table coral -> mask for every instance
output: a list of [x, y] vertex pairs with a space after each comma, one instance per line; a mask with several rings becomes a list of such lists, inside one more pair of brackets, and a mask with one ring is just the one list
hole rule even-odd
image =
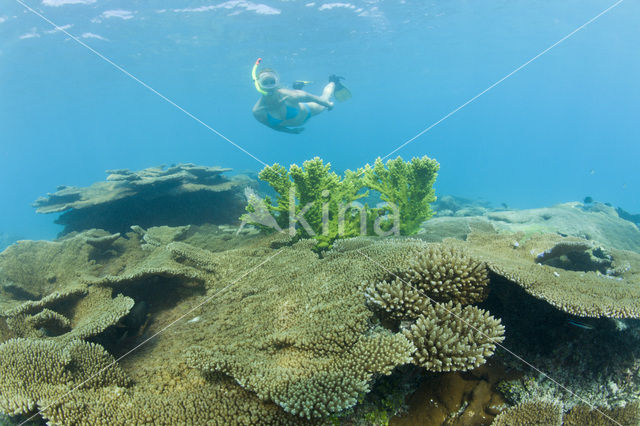
[[553, 403], [542, 401], [532, 401], [520, 404], [514, 407], [509, 408], [498, 415], [493, 421], [492, 426], [522, 426], [537, 425], [562, 426], [562, 406]]
[[625, 406], [612, 409], [599, 408], [583, 405], [575, 407], [568, 412], [563, 414], [562, 405], [552, 402], [541, 400], [531, 400], [509, 408], [501, 412], [493, 421], [492, 426], [525, 426], [534, 425], [581, 426], [585, 425], [604, 426], [615, 424], [620, 425], [637, 425], [640, 421], [640, 403], [636, 401]]
[[91, 228], [101, 228], [114, 233], [128, 233], [130, 225], [138, 225], [144, 227], [169, 224], [174, 226], [207, 223], [233, 223], [244, 208], [245, 202], [242, 192], [245, 187], [252, 186], [254, 181], [243, 175], [238, 175], [227, 178], [222, 174], [232, 170], [228, 168], [199, 166], [187, 163], [174, 165], [149, 168], [138, 171], [120, 170], [108, 170], [109, 175], [105, 182], [97, 182], [88, 187], [60, 186], [56, 192], [36, 200], [33, 205], [38, 213], [62, 213], [55, 222], [65, 226], [64, 232], [81, 231]]
[[[35, 316], [31, 321], [52, 329], [37, 338], [8, 340], [0, 346], [0, 369], [9, 377], [17, 365], [8, 354], [14, 350], [30, 356], [32, 344], [48, 355], [40, 357], [43, 366], [67, 375], [67, 359], [58, 359], [69, 345], [89, 345], [81, 339], [92, 339], [92, 349], [85, 349], [87, 362], [75, 362], [77, 379], [101, 368], [107, 359], [98, 354], [119, 354], [161, 331], [154, 339], [113, 366], [124, 374], [127, 380], [100, 380], [57, 401], [76, 381], [59, 383], [54, 375], [55, 389], [33, 377], [28, 387], [44, 391], [25, 396], [9, 384], [5, 387], [3, 412], [32, 414], [36, 408], [48, 406], [41, 415], [53, 423], [152, 423], [165, 424], [211, 422], [245, 424], [288, 424], [321, 422], [329, 415], [353, 406], [379, 376], [389, 374], [397, 367], [415, 361], [414, 354], [429, 346], [431, 355], [453, 369], [464, 369], [482, 362], [489, 353], [486, 338], [459, 326], [457, 320], [434, 305], [424, 310], [444, 336], [452, 332], [465, 345], [454, 348], [438, 343], [431, 347], [424, 338], [408, 338], [408, 333], [379, 326], [365, 298], [365, 287], [385, 280], [390, 267], [406, 276], [428, 246], [418, 240], [383, 241], [379, 240], [345, 241], [321, 257], [312, 251], [315, 241], [302, 239], [294, 244], [278, 236], [254, 237], [239, 248], [213, 252], [202, 247], [217, 246], [209, 240], [223, 237], [215, 233], [202, 236], [196, 226], [187, 233], [138, 229], [114, 240], [117, 249], [98, 264], [89, 259], [94, 246], [85, 240], [63, 246], [64, 259], [75, 253], [86, 253], [74, 274], [61, 274], [54, 288], [81, 286], [83, 290], [68, 298], [47, 297], [43, 287], [43, 298], [19, 303], [13, 314]], [[500, 325], [476, 308], [467, 307], [459, 314], [500, 335]], [[127, 311], [143, 305], [144, 309], [135, 327], [129, 325]], [[467, 302], [473, 299], [466, 292], [453, 292]], [[444, 256], [431, 261], [449, 262], [450, 257]], [[157, 235], [150, 244], [145, 235]]]
[[36, 409], [44, 408], [73, 388], [81, 385], [85, 388], [103, 388], [107, 386], [128, 386], [130, 382], [128, 377], [115, 362], [114, 358], [99, 345], [78, 340], [63, 341], [42, 339], [12, 339], [0, 345], [0, 401], [0, 410], [6, 414], [30, 414]]
[[[596, 271], [579, 271], [563, 269], [541, 264], [538, 255], [567, 240], [576, 241], [554, 234], [534, 235], [525, 240], [524, 234], [507, 234], [499, 235], [474, 233], [469, 236], [466, 242], [451, 239], [445, 240], [445, 244], [455, 249], [464, 249], [474, 258], [485, 263], [492, 272], [520, 286], [528, 293], [546, 302], [563, 311], [577, 316], [590, 317], [631, 318], [640, 318], [640, 255], [632, 252], [613, 249], [609, 250], [613, 273], [609, 276]], [[514, 246], [514, 241], [520, 241], [518, 245]]]

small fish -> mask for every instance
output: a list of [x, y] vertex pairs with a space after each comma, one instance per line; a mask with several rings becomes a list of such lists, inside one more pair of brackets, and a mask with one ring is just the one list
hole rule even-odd
[[573, 320], [569, 320], [566, 322], [570, 325], [581, 328], [587, 330], [594, 330], [595, 328], [594, 326], [580, 322]]

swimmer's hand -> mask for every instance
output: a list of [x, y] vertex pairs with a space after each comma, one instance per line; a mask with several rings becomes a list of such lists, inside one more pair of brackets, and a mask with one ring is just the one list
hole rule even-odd
[[333, 109], [334, 105], [334, 103], [332, 102], [327, 102], [327, 104], [325, 105], [328, 111], [331, 111]]

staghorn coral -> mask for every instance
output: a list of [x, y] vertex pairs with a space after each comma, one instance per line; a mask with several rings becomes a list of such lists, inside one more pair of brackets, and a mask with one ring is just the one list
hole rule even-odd
[[562, 407], [555, 403], [543, 401], [532, 401], [525, 402], [505, 410], [498, 415], [491, 424], [493, 426], [528, 426], [533, 425], [558, 426], [562, 426]]
[[117, 240], [121, 237], [121, 233], [110, 234], [103, 232], [94, 232], [92, 233], [86, 233], [88, 234], [85, 240], [87, 244], [93, 246], [96, 250], [101, 251], [105, 251], [110, 249]]
[[470, 257], [462, 250], [457, 250], [441, 246], [428, 246], [410, 258], [408, 270], [400, 273], [399, 277], [426, 294], [433, 300], [439, 302], [444, 302], [452, 300], [464, 305], [478, 303], [485, 299], [489, 280], [485, 265]]
[[[320, 260], [310, 251], [303, 250], [308, 244], [305, 240], [283, 249], [283, 253], [272, 259], [269, 270], [278, 272], [277, 276], [268, 275], [267, 283], [255, 278], [251, 289], [236, 291], [245, 295], [242, 304], [220, 303], [218, 310], [225, 311], [235, 306], [234, 314], [224, 315], [222, 311], [215, 315], [225, 323], [213, 336], [197, 338], [201, 343], [194, 345], [189, 353], [189, 363], [207, 374], [223, 372], [232, 376], [243, 386], [254, 390], [258, 395], [278, 402], [286, 411], [313, 418], [341, 410], [353, 404], [356, 392], [366, 392], [373, 368], [362, 365], [367, 356], [354, 357], [353, 350], [360, 348], [371, 359], [376, 347], [385, 348], [380, 342], [387, 341], [389, 349], [381, 352], [378, 373], [386, 374], [403, 359], [409, 359], [413, 346], [400, 334], [393, 335], [381, 329], [365, 340], [358, 336], [367, 331], [370, 313], [363, 304], [361, 279], [374, 282], [387, 274], [379, 265], [399, 267], [395, 259], [404, 258], [407, 251], [418, 251], [426, 246], [419, 240], [372, 242], [366, 245], [348, 239], [344, 245], [340, 242]], [[275, 318], [257, 325], [238, 322], [242, 318], [262, 318], [265, 312], [274, 312]], [[223, 259], [232, 253], [218, 253], [218, 273], [224, 276], [224, 271], [232, 262]], [[201, 253], [190, 257], [202, 265], [210, 264], [211, 253]], [[291, 256], [296, 257], [296, 263], [305, 265], [304, 272], [288, 261]], [[273, 295], [266, 299], [260, 296], [266, 286]], [[278, 365], [278, 369], [264, 369], [268, 365]], [[207, 321], [209, 314], [203, 314], [200, 321]], [[229, 339], [238, 342], [229, 349]], [[375, 345], [362, 343], [380, 341]]]
[[[20, 314], [14, 316], [10, 316], [5, 319], [7, 328], [10, 330], [12, 337], [46, 337], [50, 335], [57, 335], [71, 330], [71, 323], [65, 316], [45, 308], [40, 312], [34, 315]], [[1, 340], [6, 340], [6, 336]]]
[[[357, 173], [347, 170], [343, 178], [330, 170], [331, 163], [325, 164], [318, 156], [311, 160], [305, 161], [301, 167], [295, 164], [291, 165], [289, 170], [278, 164], [266, 167], [259, 173], [259, 178], [269, 184], [277, 194], [275, 202], [268, 196], [263, 200], [251, 195], [243, 220], [264, 229], [268, 226], [287, 232], [292, 236], [307, 237], [315, 236], [326, 247], [335, 239], [358, 235], [361, 228], [360, 214], [354, 215], [346, 210], [359, 199], [367, 195], [360, 192], [363, 188], [362, 182]], [[275, 223], [264, 220], [267, 213], [275, 219]], [[364, 225], [366, 230], [366, 211], [362, 210], [365, 215]], [[296, 230], [296, 222], [299, 226]]]
[[403, 333], [418, 348], [413, 357], [413, 363], [432, 371], [465, 371], [485, 363], [485, 358], [493, 354], [496, 344], [503, 340], [504, 328], [500, 322], [478, 308], [463, 305], [480, 302], [486, 298], [488, 285], [487, 270], [483, 264], [469, 257], [462, 251], [436, 245], [431, 245], [408, 239], [404, 259], [395, 260], [395, 274], [388, 270], [387, 280], [371, 284], [366, 289], [366, 296], [369, 303], [393, 319], [414, 321], [410, 326], [406, 324]]
[[37, 303], [29, 302], [3, 314], [4, 318], [11, 337], [42, 337], [59, 336], [65, 339], [86, 339], [100, 334], [110, 327], [116, 324], [129, 313], [134, 304], [134, 300], [120, 294], [112, 298], [110, 289], [92, 287], [87, 290], [83, 289], [73, 295], [80, 296], [72, 299], [60, 298], [58, 294], [48, 296], [40, 300], [48, 299], [46, 303]]
[[492, 272], [520, 286], [528, 293], [547, 302], [558, 309], [577, 316], [592, 317], [627, 318], [640, 318], [640, 288], [637, 284], [640, 280], [640, 255], [630, 252], [611, 249], [612, 266], [616, 271], [616, 275], [604, 275], [597, 272], [567, 270], [537, 263], [538, 255], [568, 239], [553, 234], [535, 235], [524, 241], [522, 234], [508, 234], [502, 235], [474, 233], [469, 236], [466, 242], [449, 239], [444, 242], [446, 246], [467, 251], [471, 257], [484, 262]]
[[39, 300], [25, 302], [15, 307], [4, 312], [4, 315], [11, 316], [26, 313], [32, 313], [45, 308], [50, 307], [63, 302], [83, 296], [88, 292], [86, 286], [76, 283], [72, 283], [71, 285], [64, 289], [64, 291], [55, 291], [43, 297]]
[[427, 307], [426, 311], [421, 315], [411, 327], [403, 330], [404, 336], [414, 344], [417, 349], [413, 356], [413, 362], [431, 371], [466, 371], [482, 365], [494, 352], [495, 344], [503, 341], [504, 327], [500, 324], [500, 320], [494, 318], [485, 311], [472, 306], [463, 307], [459, 304], [449, 302], [445, 304], [435, 303]]
[[97, 287], [92, 287], [87, 296], [83, 298], [73, 307], [71, 320], [73, 324], [73, 328], [67, 337], [86, 339], [100, 334], [108, 328], [116, 324], [129, 313], [134, 304], [134, 300], [121, 294], [113, 298], [111, 296], [111, 291]]
[[[3, 411], [14, 414], [29, 413], [37, 408], [47, 406], [41, 415], [51, 422], [60, 424], [92, 422], [102, 424], [152, 422], [156, 424], [175, 424], [201, 421], [205, 419], [216, 422], [226, 419], [225, 423], [248, 424], [298, 424], [297, 419], [288, 416], [274, 404], [262, 402], [252, 393], [240, 389], [232, 380], [217, 377], [206, 382], [192, 369], [193, 388], [184, 389], [184, 382], [174, 387], [167, 384], [175, 382], [175, 370], [173, 377], [165, 375], [166, 353], [164, 349], [154, 353], [144, 366], [132, 365], [129, 371], [137, 374], [136, 378], [144, 384], [132, 391], [130, 385], [102, 383], [90, 389], [83, 387], [65, 395], [77, 382], [71, 380], [56, 382], [55, 390], [46, 385], [47, 375], [34, 379], [28, 388], [40, 388], [40, 392], [25, 399], [11, 383], [1, 391], [7, 405], [0, 406]], [[62, 362], [56, 358], [62, 347], [76, 341], [78, 336], [86, 338], [97, 333], [104, 335], [104, 325], [119, 320], [111, 315], [119, 308], [129, 309], [132, 301], [129, 297], [119, 295], [112, 299], [110, 295], [114, 288], [138, 295], [145, 293], [141, 288], [147, 287], [153, 293], [160, 285], [175, 284], [190, 289], [193, 282], [200, 283], [193, 274], [198, 275], [196, 270], [172, 261], [174, 255], [163, 247], [155, 248], [141, 263], [135, 255], [135, 262], [122, 269], [119, 275], [108, 275], [101, 277], [86, 277], [85, 289], [77, 298], [65, 299], [50, 297], [48, 303], [29, 303], [15, 311], [25, 316], [35, 313], [34, 318], [46, 311], [45, 305], [55, 309], [64, 308], [67, 316], [73, 319], [74, 329], [53, 339], [32, 340], [38, 343], [43, 342], [49, 348], [42, 359], [44, 368], [66, 365], [69, 356], [73, 355], [71, 364], [77, 377], [87, 378], [78, 372], [95, 373], [105, 366], [94, 346], [94, 350], [65, 348], [68, 355]], [[8, 352], [20, 352], [31, 358], [31, 339], [17, 339], [7, 346], [7, 352], [0, 351], [0, 370], [8, 376], [14, 375], [13, 370], [20, 368], [8, 357]], [[167, 340], [176, 357], [180, 357], [180, 347]], [[144, 376], [150, 365], [156, 365], [159, 373]], [[25, 406], [24, 411], [4, 407]], [[121, 404], [126, 404], [130, 409], [123, 410]], [[55, 400], [64, 394], [63, 400]], [[159, 375], [164, 382], [158, 382]]]
[[209, 251], [200, 249], [192, 245], [178, 242], [172, 242], [165, 247], [172, 255], [175, 260], [184, 262], [208, 272], [215, 272], [219, 267], [214, 256]]
[[109, 274], [98, 277], [85, 277], [84, 281], [86, 284], [116, 288], [125, 288], [132, 284], [141, 283], [148, 280], [167, 279], [175, 279], [181, 281], [189, 282], [191, 286], [197, 286], [202, 284], [207, 278], [196, 269], [188, 265], [184, 265], [173, 260], [180, 257], [180, 245], [175, 246], [175, 248], [172, 243], [166, 246], [153, 247], [148, 255], [139, 261], [129, 264], [122, 269], [115, 275]]
[[175, 384], [162, 386], [138, 384], [133, 387], [126, 388], [114, 386], [97, 389], [89, 389], [73, 392], [44, 411], [43, 415], [55, 424], [85, 424], [89, 418], [93, 424], [104, 425], [127, 424], [175, 425], [182, 424], [243, 425], [271, 425], [275, 426], [308, 425], [313, 423], [285, 413], [276, 404], [259, 400], [254, 394], [241, 388], [230, 378], [220, 377], [210, 380], [204, 380], [197, 375], [175, 371], [171, 381]]
[[[253, 279], [249, 287], [236, 289], [233, 294], [223, 294], [214, 318], [222, 325], [206, 338], [199, 338], [200, 344], [192, 346], [188, 363], [207, 374], [218, 371], [231, 375], [243, 386], [254, 391], [261, 397], [275, 401], [287, 411], [304, 417], [317, 417], [341, 410], [354, 404], [359, 393], [366, 392], [374, 374], [388, 374], [394, 366], [408, 362], [413, 347], [402, 335], [393, 335], [382, 329], [369, 331], [368, 318], [371, 314], [364, 304], [358, 278], [352, 272], [357, 265], [372, 267], [360, 254], [352, 253], [349, 260], [340, 256], [325, 262], [312, 253], [306, 240], [285, 248], [273, 259], [268, 271], [255, 271], [264, 274], [262, 279]], [[233, 262], [229, 257], [231, 252], [218, 253], [221, 275]], [[213, 313], [203, 312], [201, 321], [208, 321]], [[223, 302], [229, 298], [235, 299], [240, 296], [243, 303]], [[242, 318], [255, 318], [248, 325]], [[304, 271], [297, 267], [299, 263], [305, 264]], [[236, 342], [230, 347], [229, 340]]]

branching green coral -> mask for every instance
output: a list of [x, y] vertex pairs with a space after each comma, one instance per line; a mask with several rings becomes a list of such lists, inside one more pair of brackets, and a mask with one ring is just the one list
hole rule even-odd
[[[258, 177], [267, 182], [277, 194], [274, 201], [270, 196], [261, 201], [258, 197], [249, 197], [248, 213], [242, 217], [243, 221], [265, 228], [276, 227], [299, 237], [316, 237], [325, 247], [336, 239], [376, 232], [393, 232], [405, 235], [415, 233], [422, 222], [434, 215], [429, 206], [435, 199], [433, 186], [440, 164], [425, 156], [405, 162], [399, 157], [386, 163], [378, 158], [373, 167], [368, 165], [356, 171], [347, 170], [342, 177], [330, 170], [330, 163], [324, 164], [323, 160], [317, 157], [303, 163], [302, 167], [294, 164], [288, 170], [277, 163], [262, 170]], [[369, 195], [369, 190], [378, 191], [385, 205], [372, 208], [357, 201]]]
[[364, 182], [365, 186], [380, 193], [382, 200], [397, 207], [400, 217], [400, 235], [410, 235], [416, 233], [421, 223], [430, 218], [433, 214], [429, 204], [436, 200], [435, 193], [433, 187], [439, 168], [438, 162], [423, 155], [422, 159], [414, 157], [410, 162], [404, 162], [401, 157], [387, 161], [386, 166], [379, 157], [372, 166], [365, 165]]
[[[264, 206], [269, 214], [273, 216], [280, 229], [301, 237], [315, 237], [322, 242], [330, 242], [339, 237], [357, 236], [360, 229], [360, 216], [348, 210], [359, 199], [367, 195], [361, 192], [363, 182], [356, 172], [347, 171], [343, 178], [330, 171], [330, 163], [324, 164], [323, 160], [317, 157], [303, 163], [303, 167], [293, 164], [288, 170], [277, 163], [272, 166], [268, 166], [260, 172], [259, 178], [269, 183], [277, 194], [275, 201], [268, 197], [264, 198]], [[256, 213], [255, 200], [247, 206], [248, 215], [243, 216], [243, 219], [258, 226], [266, 224], [257, 223], [251, 213]], [[296, 224], [300, 225], [296, 230]]]

